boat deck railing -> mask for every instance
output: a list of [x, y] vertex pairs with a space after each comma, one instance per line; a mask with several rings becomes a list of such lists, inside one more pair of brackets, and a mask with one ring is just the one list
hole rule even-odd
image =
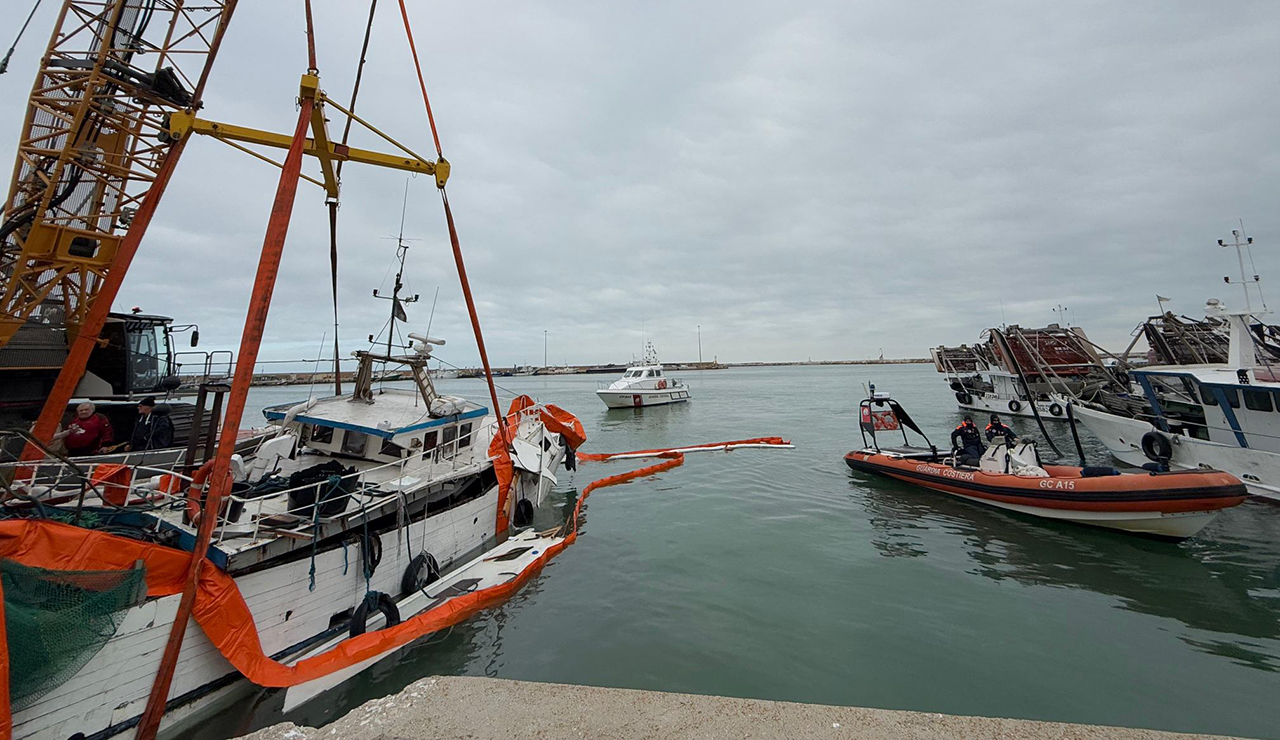
[[[482, 470], [489, 461], [487, 443], [497, 431], [492, 417], [466, 438], [451, 440], [393, 461], [365, 467], [327, 481], [313, 482], [258, 494], [251, 490], [228, 493], [219, 511], [216, 541], [248, 535], [253, 543], [259, 541], [265, 528], [271, 536], [305, 536], [304, 531], [346, 518], [348, 523], [371, 519], [388, 506], [402, 502], [406, 494], [425, 490], [430, 486]], [[193, 476], [166, 468], [136, 465], [79, 465], [65, 460], [49, 459], [29, 462], [0, 463], [0, 490], [6, 494], [4, 506], [44, 507], [72, 503], [148, 512], [171, 524], [195, 527], [183, 519], [189, 501], [199, 501], [205, 486], [194, 486]], [[292, 506], [290, 496], [309, 489], [322, 499], [325, 485], [337, 486], [360, 505], [355, 509], [349, 504], [336, 516], [320, 516], [313, 505]], [[304, 455], [295, 460], [279, 459], [272, 471], [259, 471], [257, 485], [289, 468], [291, 473], [307, 468]], [[518, 420], [539, 422], [544, 405], [539, 404], [520, 411]], [[253, 510], [249, 525], [239, 525], [240, 517], [249, 509]]]
[[[597, 390], [613, 390], [619, 392], [626, 392], [631, 390], [648, 391], [655, 391], [675, 389], [684, 387], [684, 385], [680, 380], [672, 378], [661, 378], [657, 379], [642, 379], [639, 383], [652, 384], [646, 386], [632, 385], [621, 388], [612, 388], [613, 383], [618, 381], [597, 381]], [[652, 386], [656, 381], [666, 380], [666, 386], [661, 388]]]

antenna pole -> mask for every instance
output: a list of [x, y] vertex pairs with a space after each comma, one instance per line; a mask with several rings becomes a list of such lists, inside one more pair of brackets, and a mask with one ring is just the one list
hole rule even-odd
[[[1241, 235], [1241, 231], [1233, 228], [1232, 233], [1234, 240], [1232, 245], [1229, 245], [1219, 238], [1218, 243], [1221, 247], [1234, 246], [1237, 253], [1238, 262], [1240, 274], [1240, 283], [1244, 294], [1246, 309], [1252, 315], [1251, 300], [1249, 296], [1247, 279], [1243, 264], [1243, 256], [1242, 247], [1251, 244], [1252, 240], [1246, 237], [1246, 241], [1243, 245], [1240, 239]], [[1228, 278], [1225, 282], [1229, 283], [1231, 282]]]

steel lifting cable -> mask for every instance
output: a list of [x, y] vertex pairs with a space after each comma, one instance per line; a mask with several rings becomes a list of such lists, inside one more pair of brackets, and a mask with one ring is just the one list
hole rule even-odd
[[6, 72], [11, 58], [17, 46], [42, 2], [42, 0], [36, 0], [26, 20], [23, 24], [9, 50], [0, 61], [0, 75]]

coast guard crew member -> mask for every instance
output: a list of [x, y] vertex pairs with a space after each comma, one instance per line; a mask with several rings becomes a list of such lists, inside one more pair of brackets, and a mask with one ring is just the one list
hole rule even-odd
[[1012, 447], [1017, 438], [1016, 433], [1009, 427], [1003, 424], [997, 414], [993, 413], [990, 418], [990, 423], [985, 427], [986, 438], [989, 442], [993, 440], [998, 436], [1004, 435], [1006, 442], [1006, 446]]
[[981, 437], [981, 433], [974, 423], [971, 415], [965, 415], [963, 422], [951, 433], [951, 442], [953, 448], [960, 451], [959, 460], [962, 464], [976, 465], [985, 450]]

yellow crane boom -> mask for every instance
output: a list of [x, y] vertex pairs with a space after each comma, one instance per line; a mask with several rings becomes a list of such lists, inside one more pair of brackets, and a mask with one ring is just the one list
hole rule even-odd
[[0, 349], [34, 316], [46, 324], [65, 325], [71, 339], [78, 331], [104, 282], [134, 215], [148, 199], [159, 198], [163, 188], [152, 188], [172, 145], [160, 134], [170, 113], [196, 107], [236, 0], [65, 0], [33, 86], [0, 227]]

